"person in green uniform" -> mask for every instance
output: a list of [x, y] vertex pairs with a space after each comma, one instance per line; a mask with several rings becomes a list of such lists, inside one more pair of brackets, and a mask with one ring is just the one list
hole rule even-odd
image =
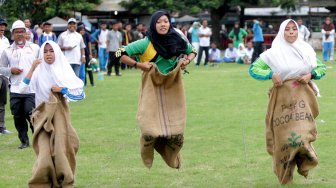
[[233, 42], [235, 48], [237, 49], [240, 43], [243, 43], [244, 45], [244, 39], [248, 33], [247, 32], [245, 29], [241, 28], [240, 27], [239, 22], [237, 22], [234, 24], [234, 28], [231, 31], [228, 36]]
[[315, 120], [319, 113], [319, 109], [318, 102], [316, 97], [319, 91], [312, 79], [317, 80], [321, 79], [326, 73], [326, 67], [321, 61], [317, 59], [314, 49], [299, 36], [297, 23], [291, 19], [287, 19], [281, 23], [278, 33], [272, 43], [272, 47], [261, 54], [259, 58], [251, 64], [249, 72], [252, 77], [258, 80], [272, 80], [273, 86], [269, 92], [269, 100], [266, 118], [266, 142], [267, 152], [272, 156], [273, 162], [273, 169], [281, 184], [290, 184], [293, 180], [294, 168], [298, 167], [298, 173], [306, 178], [310, 170], [317, 166], [318, 162], [317, 156], [314, 148], [312, 144], [317, 138], [316, 122]]
[[[194, 59], [197, 53], [193, 47], [172, 25], [170, 21], [170, 16], [164, 9], [156, 12], [152, 15], [149, 30], [145, 38], [138, 40], [120, 48], [114, 55], [126, 64], [142, 70], [143, 72], [138, 106], [137, 119], [141, 132], [140, 140], [141, 154], [142, 159], [146, 167], [150, 168], [152, 166], [155, 150], [160, 154], [168, 166], [178, 169], [181, 165], [180, 149], [182, 148], [183, 142], [184, 129], [186, 122], [186, 109], [185, 100], [181, 70], [185, 70], [186, 66]], [[136, 60], [130, 58], [134, 55], [136, 56]]]

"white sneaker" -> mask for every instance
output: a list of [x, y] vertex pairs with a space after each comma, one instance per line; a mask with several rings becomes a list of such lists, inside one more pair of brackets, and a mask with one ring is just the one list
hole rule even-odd
[[4, 130], [0, 132], [2, 134], [12, 134], [12, 132], [8, 130]]

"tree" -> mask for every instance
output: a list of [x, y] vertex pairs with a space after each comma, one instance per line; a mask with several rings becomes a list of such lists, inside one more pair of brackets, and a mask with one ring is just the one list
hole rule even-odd
[[69, 15], [75, 11], [81, 11], [92, 10], [95, 6], [95, 5], [99, 4], [101, 0], [19, 0], [21, 1], [13, 0], [6, 0], [4, 4], [1, 7], [3, 17], [5, 17], [10, 24], [17, 19], [22, 19], [29, 18], [36, 22], [44, 21], [52, 17], [57, 16], [63, 17]]

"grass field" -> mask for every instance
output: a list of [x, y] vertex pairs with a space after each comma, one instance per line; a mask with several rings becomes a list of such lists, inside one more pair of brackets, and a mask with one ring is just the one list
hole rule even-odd
[[[182, 168], [178, 170], [171, 169], [165, 165], [160, 156], [156, 154], [153, 166], [149, 171], [142, 163], [139, 151], [139, 129], [136, 124], [135, 117], [137, 106], [137, 99], [141, 74], [139, 70], [122, 71], [123, 77], [105, 77], [104, 81], [96, 80], [96, 87], [86, 87], [86, 100], [70, 104], [72, 123], [80, 137], [81, 145], [77, 156], [76, 187], [81, 188], [140, 187], [181, 187], [185, 188], [256, 187], [280, 187], [272, 169], [272, 161], [265, 148], [264, 121], [267, 103], [267, 92], [271, 85], [271, 81], [256, 81], [249, 76], [247, 70], [249, 66], [233, 64], [223, 64], [218, 67], [188, 67], [190, 74], [183, 76], [187, 101], [187, 126], [185, 134], [185, 142], [182, 151]], [[334, 64], [328, 63], [329, 68], [325, 78], [317, 82], [320, 88], [322, 96], [319, 100], [320, 108], [320, 115], [317, 119], [318, 131], [318, 139], [314, 143], [319, 159], [319, 165], [310, 172], [308, 179], [303, 178], [295, 173], [294, 183], [288, 187], [336, 187], [336, 164], [335, 160], [336, 148], [336, 120], [335, 116], [336, 86], [335, 82], [336, 74]], [[32, 148], [21, 150], [17, 149], [19, 142], [7, 104], [6, 122], [8, 127], [14, 134], [0, 136], [0, 188], [18, 188], [27, 187], [35, 157]]]

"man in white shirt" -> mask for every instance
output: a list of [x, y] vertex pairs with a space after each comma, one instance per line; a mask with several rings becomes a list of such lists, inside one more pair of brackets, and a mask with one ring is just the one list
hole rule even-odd
[[204, 65], [207, 66], [209, 53], [210, 42], [210, 38], [212, 34], [211, 28], [207, 27], [208, 23], [207, 19], [202, 21], [202, 25], [199, 29], [199, 33], [198, 31], [199, 37], [199, 48], [198, 55], [199, 53], [197, 60], [196, 66], [199, 66], [202, 56], [204, 50], [205, 52], [205, 60]]
[[10, 108], [12, 113], [14, 117], [14, 123], [16, 128], [18, 132], [18, 136], [21, 142], [19, 149], [23, 149], [29, 146], [28, 129], [28, 122], [33, 133], [33, 127], [30, 121], [30, 116], [31, 112], [35, 106], [35, 96], [34, 92], [31, 88], [27, 89], [24, 94], [19, 87], [25, 76], [29, 71], [33, 62], [33, 61], [37, 60], [39, 53], [39, 46], [33, 43], [27, 42], [25, 41], [26, 28], [22, 20], [16, 20], [12, 25], [11, 33], [14, 41], [12, 45], [8, 48], [4, 50], [1, 56], [0, 63], [0, 74], [10, 77], [11, 86], [10, 89]]
[[75, 18], [70, 18], [68, 21], [68, 29], [62, 33], [60, 35], [58, 39], [58, 43], [65, 56], [69, 62], [76, 75], [79, 77], [80, 67], [81, 63], [85, 64], [85, 53], [84, 48], [86, 47], [84, 43], [82, 35], [80, 33], [76, 32], [77, 26], [77, 22]]
[[297, 23], [299, 27], [299, 37], [303, 40], [307, 42], [309, 38], [310, 34], [310, 32], [306, 26], [302, 24], [303, 22], [301, 18], [300, 17], [297, 21]]
[[107, 37], [109, 30], [107, 29], [107, 25], [104, 21], [100, 23], [100, 29], [96, 30], [91, 36], [94, 42], [95, 41], [96, 41], [98, 45], [98, 54], [100, 70], [102, 71], [106, 71], [106, 69], [108, 58], [108, 53], [106, 49], [107, 47]]
[[[10, 134], [11, 132], [6, 129], [5, 122], [5, 106], [7, 102], [8, 81], [8, 78], [5, 76], [0, 74], [0, 135], [3, 134]], [[4, 19], [0, 18], [0, 58], [3, 51], [10, 46], [9, 41], [4, 35], [5, 29], [6, 31], [7, 24]]]

